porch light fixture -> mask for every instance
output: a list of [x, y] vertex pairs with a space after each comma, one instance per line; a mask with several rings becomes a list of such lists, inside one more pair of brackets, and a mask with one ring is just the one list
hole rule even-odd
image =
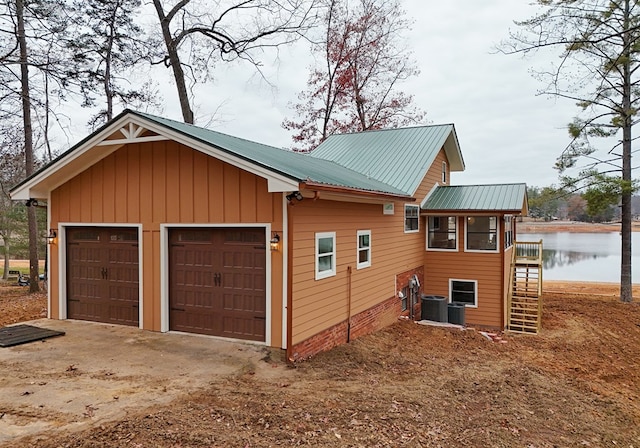
[[296, 191], [286, 195], [286, 199], [290, 202], [295, 198], [297, 201], [301, 201], [303, 200], [303, 196], [302, 195], [299, 191]]
[[49, 244], [54, 244], [57, 237], [57, 233], [54, 229], [50, 229], [49, 232], [49, 233], [46, 238], [47, 238], [48, 245]]
[[273, 251], [277, 251], [279, 247], [280, 237], [280, 236], [276, 231], [270, 241], [270, 249]]

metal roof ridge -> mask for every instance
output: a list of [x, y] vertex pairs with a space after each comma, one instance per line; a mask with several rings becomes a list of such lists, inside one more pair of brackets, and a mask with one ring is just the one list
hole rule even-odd
[[362, 131], [357, 131], [333, 134], [327, 137], [327, 139], [336, 136], [340, 136], [357, 135], [378, 132], [387, 132], [413, 129], [441, 127], [451, 126], [454, 127], [454, 123], [443, 123], [439, 124], [419, 125], [408, 126], [406, 127], [386, 128], [378, 129], [369, 129]]

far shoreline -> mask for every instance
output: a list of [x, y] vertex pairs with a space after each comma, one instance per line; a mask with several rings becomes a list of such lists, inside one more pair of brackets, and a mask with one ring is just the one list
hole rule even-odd
[[[517, 233], [562, 233], [566, 232], [571, 233], [609, 233], [621, 231], [621, 223], [594, 223], [571, 221], [523, 221], [517, 222], [516, 227]], [[640, 231], [640, 222], [632, 222], [632, 231], [636, 232]]]

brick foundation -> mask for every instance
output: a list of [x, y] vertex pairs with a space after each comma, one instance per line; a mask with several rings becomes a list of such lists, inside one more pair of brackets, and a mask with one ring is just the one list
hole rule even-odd
[[[394, 296], [362, 312], [352, 316], [350, 336], [348, 333], [348, 321], [341, 322], [297, 344], [292, 347], [290, 361], [295, 362], [303, 360], [317, 354], [331, 349], [347, 342], [348, 338], [353, 339], [376, 331], [396, 322], [399, 316], [409, 315], [409, 310], [401, 311], [400, 298]], [[418, 276], [421, 286], [414, 309], [416, 319], [420, 317], [420, 298], [424, 276], [424, 270], [423, 266], [404, 272], [396, 276], [396, 291], [399, 291], [408, 284], [409, 280], [414, 274]]]
[[[417, 276], [420, 283], [420, 287], [414, 305], [414, 320], [420, 320], [421, 314], [421, 304], [420, 300], [424, 290], [424, 267], [422, 266], [406, 271], [400, 274], [396, 275], [396, 291], [400, 291], [408, 285], [411, 278], [415, 275]], [[401, 311], [401, 315], [410, 316], [410, 310]]]

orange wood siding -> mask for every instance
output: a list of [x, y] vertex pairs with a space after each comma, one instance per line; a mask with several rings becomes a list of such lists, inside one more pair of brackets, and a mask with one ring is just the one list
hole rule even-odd
[[[435, 159], [434, 162], [427, 172], [427, 173], [414, 194], [418, 205], [426, 197], [436, 184], [442, 185], [442, 162], [447, 162], [447, 180], [449, 180], [449, 162], [443, 149], [441, 149]], [[447, 181], [447, 185], [451, 184]]]
[[[293, 323], [292, 336], [294, 345], [333, 325], [348, 319], [348, 268], [351, 267], [351, 315], [364, 311], [395, 295], [395, 275], [422, 265], [424, 258], [424, 222], [421, 218], [419, 233], [404, 234], [404, 203], [395, 202], [395, 215], [383, 215], [382, 204], [365, 204], [306, 199], [289, 207], [293, 225], [293, 275], [295, 280], [293, 284]], [[336, 276], [315, 281], [315, 234], [320, 232], [336, 232]], [[356, 269], [357, 230], [371, 230], [371, 268]]]
[[[119, 223], [142, 224], [143, 231], [140, 242], [143, 248], [143, 329], [160, 330], [160, 305], [161, 279], [160, 256], [160, 224], [193, 223], [212, 224], [271, 223], [273, 231], [282, 232], [282, 195], [268, 193], [266, 180], [172, 141], [157, 142], [124, 146], [51, 192], [51, 228], [58, 228], [58, 222], [85, 223]], [[274, 346], [280, 346], [282, 331], [282, 253], [266, 251], [272, 262], [272, 324], [271, 341]], [[51, 314], [55, 319], [61, 315], [58, 305], [58, 246], [51, 246]]]
[[[426, 294], [440, 295], [449, 297], [449, 279], [477, 281], [477, 308], [467, 307], [465, 311], [466, 323], [497, 328], [502, 328], [504, 291], [504, 254], [494, 252], [464, 252], [464, 236], [465, 232], [464, 223], [465, 217], [460, 216], [457, 221], [458, 251], [427, 251], [425, 255], [425, 282], [424, 289]], [[502, 235], [499, 229], [498, 236], [500, 248]]]

